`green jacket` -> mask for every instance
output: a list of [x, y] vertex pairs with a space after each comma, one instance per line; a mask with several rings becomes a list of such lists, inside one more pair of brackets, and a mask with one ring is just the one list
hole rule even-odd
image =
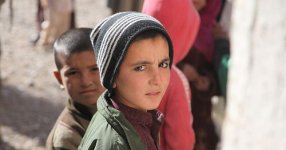
[[79, 145], [81, 140], [84, 135], [85, 132], [92, 117], [96, 110], [96, 106], [94, 106], [90, 108], [80, 104], [76, 103], [71, 100], [69, 100], [66, 106], [58, 118], [46, 141], [46, 149], [49, 150], [76, 150]]
[[122, 113], [107, 103], [106, 92], [100, 96], [97, 103], [97, 107], [98, 111], [93, 117], [84, 136], [78, 149], [81, 150], [146, 150], [146, 147], [141, 140], [138, 134], [132, 125], [127, 120]]

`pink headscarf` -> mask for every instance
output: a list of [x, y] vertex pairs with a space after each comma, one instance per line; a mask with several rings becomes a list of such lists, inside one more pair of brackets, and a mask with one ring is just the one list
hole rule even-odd
[[170, 36], [172, 40], [174, 49], [173, 65], [171, 70], [171, 74], [170, 83], [166, 92], [160, 104], [159, 109], [165, 116], [165, 122], [161, 129], [160, 136], [160, 149], [165, 150], [173, 149], [188, 150], [193, 149], [195, 140], [194, 132], [192, 126], [191, 127], [193, 118], [190, 112], [190, 93], [189, 86], [187, 80], [181, 72], [177, 69], [175, 65], [185, 57], [188, 53], [196, 37], [198, 30], [200, 21], [199, 16], [192, 4], [192, 0], [145, 0], [143, 7], [142, 12], [152, 16], [156, 18], [163, 24]]
[[159, 20], [164, 26], [168, 32], [172, 40], [174, 48], [174, 56], [173, 61], [175, 65], [184, 58], [189, 51], [195, 39], [197, 34], [200, 21], [198, 14], [192, 4], [192, 0], [145, 0], [143, 5], [142, 12], [152, 16]]
[[216, 23], [216, 18], [220, 10], [221, 4], [221, 0], [207, 0], [206, 5], [199, 13], [201, 18], [201, 23], [200, 27], [199, 32], [196, 39], [194, 44], [194, 48], [195, 48], [199, 51], [205, 56], [208, 61], [212, 61], [214, 48], [214, 42], [213, 33], [213, 28]]

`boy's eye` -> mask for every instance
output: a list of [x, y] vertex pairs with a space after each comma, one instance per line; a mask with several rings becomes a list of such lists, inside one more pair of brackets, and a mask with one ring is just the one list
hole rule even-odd
[[66, 73], [66, 76], [70, 76], [74, 75], [78, 73], [77, 71], [70, 71]]
[[164, 68], [168, 68], [169, 66], [169, 62], [161, 62], [163, 63], [159, 64], [159, 67]]
[[143, 65], [135, 67], [135, 69], [133, 70], [138, 71], [142, 71], [147, 67]]
[[98, 67], [94, 67], [93, 66], [92, 71], [98, 71]]

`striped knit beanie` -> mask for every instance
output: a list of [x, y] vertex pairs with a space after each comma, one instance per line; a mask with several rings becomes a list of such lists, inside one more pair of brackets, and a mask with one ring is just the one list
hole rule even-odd
[[128, 48], [134, 39], [139, 34], [143, 32], [153, 30], [158, 32], [162, 34], [166, 38], [169, 45], [169, 49], [170, 65], [171, 66], [173, 58], [173, 49], [171, 40], [167, 32], [163, 26], [159, 21], [152, 17], [148, 15], [142, 13], [136, 12], [122, 12], [113, 15], [107, 18], [100, 23], [95, 27], [91, 33], [90, 37], [95, 53], [97, 57], [97, 64], [99, 69], [101, 84], [112, 93], [112, 86], [115, 78], [119, 70], [119, 68], [126, 54]]

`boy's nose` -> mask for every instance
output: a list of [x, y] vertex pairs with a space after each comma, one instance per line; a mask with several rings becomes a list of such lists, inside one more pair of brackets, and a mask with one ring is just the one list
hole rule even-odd
[[92, 85], [93, 81], [91, 76], [87, 74], [83, 74], [81, 77], [81, 84], [83, 87], [87, 87], [91, 85]]
[[159, 85], [161, 82], [161, 77], [160, 73], [158, 69], [153, 69], [152, 72], [151, 81], [150, 79], [151, 84], [155, 85]]

